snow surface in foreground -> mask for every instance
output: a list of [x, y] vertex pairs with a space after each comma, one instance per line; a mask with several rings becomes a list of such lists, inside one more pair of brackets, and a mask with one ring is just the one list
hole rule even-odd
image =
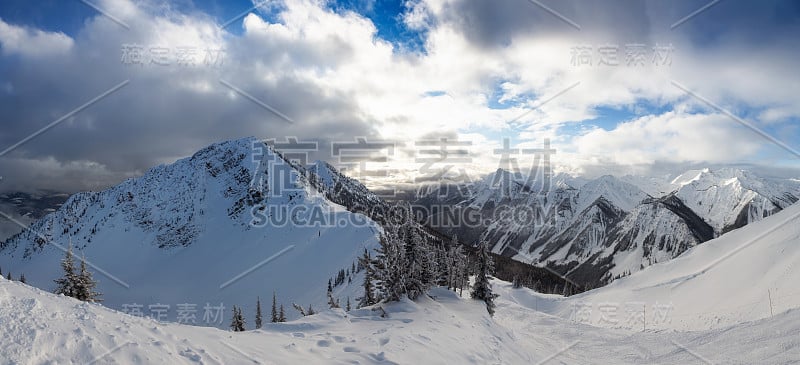
[[5, 364], [154, 364], [392, 364], [588, 364], [680, 364], [703, 363], [748, 364], [787, 364], [800, 358], [800, 342], [796, 334], [800, 325], [800, 310], [789, 311], [770, 319], [704, 332], [633, 332], [587, 326], [538, 312], [520, 302], [508, 299], [532, 294], [526, 289], [512, 289], [508, 283], [494, 282], [500, 296], [496, 318], [488, 317], [481, 302], [462, 298], [444, 289], [434, 289], [429, 298], [386, 305], [387, 318], [381, 318], [379, 310], [330, 311], [286, 323], [266, 325], [264, 329], [237, 333], [211, 328], [159, 323], [147, 318], [134, 317], [102, 307], [51, 294], [19, 283], [0, 279], [0, 363]]

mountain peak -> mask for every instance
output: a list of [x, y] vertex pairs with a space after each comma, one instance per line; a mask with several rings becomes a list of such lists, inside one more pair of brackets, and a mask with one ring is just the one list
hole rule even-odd
[[587, 207], [599, 198], [604, 198], [617, 207], [627, 212], [631, 210], [645, 199], [649, 197], [649, 195], [636, 186], [611, 175], [605, 175], [586, 182], [581, 188], [580, 200], [579, 207]]

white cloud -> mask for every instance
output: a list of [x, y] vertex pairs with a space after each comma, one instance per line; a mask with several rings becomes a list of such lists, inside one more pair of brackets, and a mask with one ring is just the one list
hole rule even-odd
[[[723, 42], [714, 48], [696, 46], [684, 33], [670, 33], [668, 20], [616, 22], [616, 14], [587, 23], [588, 14], [604, 11], [602, 6], [576, 7], [558, 6], [585, 26], [580, 33], [532, 4], [498, 3], [498, 14], [487, 14], [474, 3], [457, 0], [408, 1], [404, 24], [426, 34], [425, 53], [403, 52], [378, 37], [375, 24], [353, 12], [332, 13], [321, 1], [297, 0], [269, 7], [280, 21], [272, 23], [253, 12], [222, 31], [209, 15], [173, 13], [148, 1], [104, 0], [98, 4], [131, 27], [127, 30], [101, 14], [89, 20], [74, 40], [64, 35], [0, 23], [0, 40], [4, 52], [43, 56], [40, 62], [11, 72], [3, 87], [24, 100], [25, 108], [16, 108], [0, 139], [8, 145], [41, 126], [120, 81], [130, 79], [130, 86], [76, 116], [73, 122], [59, 126], [17, 151], [35, 160], [56, 156], [62, 167], [74, 161], [92, 161], [104, 167], [104, 173], [123, 175], [186, 154], [217, 140], [244, 136], [322, 138], [347, 141], [357, 136], [398, 140], [410, 147], [416, 139], [442, 135], [470, 137], [479, 156], [469, 169], [485, 173], [498, 167], [492, 152], [505, 132], [531, 147], [550, 137], [558, 151], [557, 162], [574, 171], [584, 165], [670, 162], [735, 162], [753, 157], [765, 143], [722, 115], [688, 114], [696, 101], [669, 83], [674, 79], [724, 106], [766, 108], [759, 121], [779, 124], [795, 115], [798, 77], [785, 47], [765, 44], [757, 57], [736, 44]], [[644, 42], [672, 42], [676, 49], [672, 66], [616, 66], [572, 66], [571, 49], [575, 45], [615, 43], [623, 47], [633, 33]], [[128, 43], [170, 47], [225, 48], [224, 64], [220, 67], [128, 66], [119, 63], [121, 45]], [[622, 123], [610, 131], [589, 130], [581, 123], [596, 117], [598, 107], [635, 109], [638, 119]], [[297, 121], [296, 125], [288, 125], [271, 113], [219, 83], [223, 78]], [[673, 106], [674, 112], [648, 116], [637, 104], [642, 100], [649, 105]], [[488, 107], [494, 99], [517, 106], [501, 110]], [[544, 101], [577, 82], [578, 86], [541, 106]], [[559, 32], [542, 30], [536, 20], [553, 25]], [[413, 157], [400, 162], [413, 171]], [[510, 128], [507, 122], [529, 112]], [[11, 101], [0, 96], [0, 106], [10, 106]], [[60, 54], [36, 54], [43, 48]], [[242, 26], [243, 33], [229, 31]], [[506, 40], [494, 45], [485, 41]]]
[[762, 145], [760, 138], [725, 115], [719, 114], [692, 114], [668, 112], [660, 115], [648, 116], [619, 124], [614, 129], [607, 131], [599, 128], [574, 139], [574, 150], [581, 155], [594, 157], [602, 161], [627, 165], [650, 164], [661, 161], [666, 162], [678, 162], [739, 163], [752, 157]]
[[41, 30], [22, 27], [7, 23], [0, 18], [0, 50], [5, 55], [11, 55], [16, 54], [28, 57], [39, 57], [54, 56], [66, 53], [73, 47], [74, 42], [72, 38], [60, 32], [48, 32]]

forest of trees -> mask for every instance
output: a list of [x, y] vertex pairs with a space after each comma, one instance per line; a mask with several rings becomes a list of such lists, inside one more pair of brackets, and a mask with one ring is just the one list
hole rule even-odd
[[400, 300], [405, 297], [413, 300], [424, 294], [433, 286], [442, 286], [462, 293], [464, 288], [469, 286], [469, 277], [472, 271], [471, 266], [475, 267], [477, 293], [473, 291], [472, 297], [486, 302], [488, 313], [493, 314], [495, 296], [492, 292], [490, 281], [493, 267], [492, 258], [489, 254], [478, 255], [474, 265], [470, 265], [469, 257], [455, 237], [447, 244], [429, 234], [414, 221], [411, 209], [407, 205], [403, 216], [386, 220], [384, 233], [380, 239], [380, 245], [373, 257], [366, 249], [358, 263], [366, 269], [363, 284], [364, 294], [358, 301], [359, 307]]

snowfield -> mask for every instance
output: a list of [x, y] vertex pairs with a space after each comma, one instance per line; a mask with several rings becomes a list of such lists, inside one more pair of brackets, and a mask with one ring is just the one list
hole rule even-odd
[[[538, 312], [530, 306], [533, 302], [518, 299], [536, 296], [527, 289], [512, 289], [509, 283], [495, 281], [495, 287], [500, 295], [496, 317], [489, 317], [480, 301], [462, 298], [444, 289], [432, 289], [430, 298], [384, 305], [386, 316], [382, 319], [380, 310], [360, 309], [349, 312], [328, 310], [316, 315], [285, 323], [267, 324], [263, 329], [241, 332], [158, 322], [152, 319], [135, 317], [103, 307], [48, 293], [17, 282], [0, 279], [0, 332], [2, 336], [0, 363], [6, 364], [478, 364], [791, 364], [800, 359], [800, 311], [792, 310], [768, 319], [713, 330], [693, 332], [659, 331], [634, 332], [589, 326]], [[247, 322], [252, 328], [252, 316]]]

